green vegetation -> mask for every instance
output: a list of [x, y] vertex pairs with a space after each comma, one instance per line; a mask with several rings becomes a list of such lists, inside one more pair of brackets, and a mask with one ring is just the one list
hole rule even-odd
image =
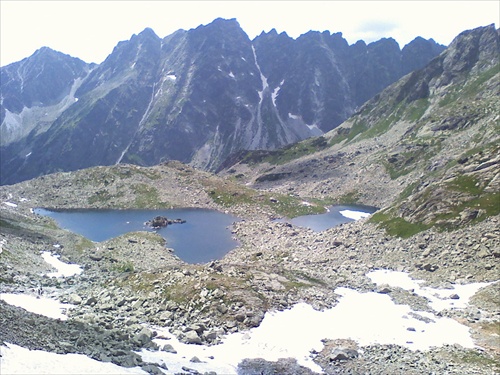
[[314, 138], [310, 138], [298, 143], [295, 143], [284, 147], [278, 150], [270, 151], [260, 150], [243, 152], [239, 157], [242, 163], [253, 165], [261, 163], [269, 163], [275, 165], [285, 164], [286, 163], [306, 155], [312, 154], [328, 147], [329, 145], [326, 139], [322, 136]]
[[426, 98], [422, 99], [419, 99], [409, 103], [406, 109], [406, 116], [405, 116], [407, 120], [415, 122], [421, 119], [426, 110], [428, 109], [429, 105], [429, 100]]
[[288, 272], [286, 276], [290, 280], [294, 280], [290, 282], [290, 286], [299, 287], [310, 287], [315, 285], [318, 286], [327, 286], [325, 282], [322, 280], [312, 276], [303, 271], [298, 270], [294, 270]]
[[429, 105], [428, 99], [420, 99], [410, 103], [402, 102], [394, 106], [390, 114], [377, 116], [380, 119], [376, 122], [372, 123], [368, 119], [371, 113], [367, 107], [361, 114], [355, 117], [354, 122], [350, 129], [341, 132], [330, 141], [331, 144], [337, 144], [343, 141], [350, 142], [356, 138], [357, 141], [365, 139], [370, 139], [381, 135], [387, 132], [394, 124], [403, 119], [414, 122], [420, 119], [427, 109]]
[[337, 197], [330, 203], [335, 204], [355, 204], [360, 203], [359, 201], [360, 195], [358, 191], [357, 190], [353, 190]]
[[98, 191], [94, 194], [95, 195], [90, 196], [87, 200], [90, 205], [97, 204], [104, 204], [108, 202], [112, 197], [113, 199], [113, 195], [111, 195], [107, 189], [102, 189]]
[[118, 263], [117, 263], [112, 266], [111, 269], [114, 271], [121, 273], [127, 273], [134, 272], [134, 264], [130, 261], [126, 261]]
[[135, 195], [134, 208], [158, 208], [159, 205], [162, 206], [159, 197], [157, 189], [147, 184], [142, 183], [132, 184], [131, 188]]
[[447, 183], [447, 187], [452, 190], [466, 193], [475, 195], [480, 194], [482, 190], [480, 186], [480, 182], [473, 176], [467, 175], [463, 175], [457, 177], [453, 180]]
[[496, 65], [489, 69], [479, 74], [475, 79], [471, 81], [465, 86], [462, 94], [468, 97], [472, 97], [476, 95], [480, 90], [481, 86], [492, 78], [496, 75], [500, 73], [500, 64], [496, 64]]
[[410, 196], [418, 185], [418, 184], [419, 183], [415, 182], [411, 184], [410, 184], [400, 193], [399, 197], [399, 201], [402, 201]]
[[270, 198], [264, 202], [280, 215], [289, 218], [305, 215], [324, 213], [325, 211], [325, 206], [330, 205], [326, 201], [315, 199], [307, 199], [307, 204], [305, 204], [303, 199], [301, 199], [287, 195], [274, 195], [274, 200]]
[[381, 228], [385, 229], [388, 234], [394, 236], [404, 238], [408, 238], [420, 232], [430, 228], [432, 225], [426, 225], [422, 223], [411, 223], [400, 217], [393, 217], [386, 212], [376, 212], [370, 217], [369, 221], [373, 223], [378, 223]]
[[406, 145], [406, 151], [381, 161], [389, 175], [393, 180], [405, 175], [415, 170], [420, 163], [428, 161], [432, 156], [438, 153], [442, 146], [439, 139], [430, 138], [426, 140], [421, 139], [415, 143]]
[[0, 218], [0, 228], [7, 229], [19, 229], [21, 228], [15, 225], [11, 222]]
[[341, 142], [345, 140], [349, 142], [355, 138], [355, 137], [364, 132], [368, 129], [368, 125], [365, 121], [361, 120], [361, 117], [357, 117], [354, 122], [354, 123], [350, 129], [349, 132], [344, 132], [340, 134], [331, 141], [336, 144]]
[[474, 364], [481, 367], [482, 369], [491, 368], [496, 370], [500, 370], [500, 359], [489, 356], [487, 353], [481, 352], [476, 351], [478, 350], [469, 350], [465, 353], [460, 353], [460, 355], [456, 354], [454, 356], [454, 360], [459, 363]]
[[481, 73], [476, 77], [464, 85], [456, 85], [447, 89], [447, 93], [439, 102], [439, 106], [442, 108], [453, 104], [458, 101], [462, 102], [470, 98], [474, 98], [478, 93], [481, 89], [481, 87], [484, 83], [488, 81], [498, 74], [500, 70], [500, 63]]
[[82, 236], [80, 236], [80, 240], [79, 242], [75, 244], [74, 249], [80, 254], [84, 252], [85, 250], [94, 248], [94, 243], [90, 240]]
[[305, 198], [303, 198], [282, 194], [273, 194], [261, 192], [227, 181], [219, 181], [208, 179], [201, 181], [212, 200], [219, 205], [227, 208], [239, 205], [253, 205], [269, 208], [281, 216], [292, 218], [298, 216], [309, 214], [325, 213], [325, 207], [333, 202], [316, 199], [307, 199], [308, 204], [303, 203]]
[[[395, 209], [378, 212], [371, 216], [370, 221], [379, 225], [392, 235], [406, 238], [434, 226], [439, 229], [451, 231], [457, 229], [457, 222], [472, 224], [482, 221], [488, 217], [500, 214], [500, 192], [484, 191], [490, 181], [482, 181], [472, 175], [461, 175], [438, 186], [434, 184], [416, 194], [412, 206], [419, 207], [428, 206], [424, 214], [426, 218], [425, 224], [421, 222], [410, 222], [397, 216]], [[403, 204], [404, 200], [413, 194], [419, 183], [415, 183], [406, 187], [399, 197], [399, 204]], [[441, 208], [433, 212], [436, 203], [431, 202], [438, 188], [440, 196], [448, 198], [439, 200]]]

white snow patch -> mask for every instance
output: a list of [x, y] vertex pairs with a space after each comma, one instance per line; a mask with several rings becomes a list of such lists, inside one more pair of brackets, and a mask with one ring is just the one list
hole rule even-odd
[[26, 294], [0, 293], [0, 299], [11, 305], [17, 306], [33, 313], [55, 319], [66, 320], [67, 316], [63, 313], [68, 309], [74, 307], [72, 304], [65, 304], [55, 300], [45, 297], [37, 297]]
[[293, 113], [288, 113], [288, 116], [289, 118], [297, 120], [300, 119], [300, 116], [292, 114]]
[[[20, 113], [13, 113], [7, 110], [5, 112], [5, 116], [4, 120], [0, 125], [0, 144], [5, 145], [23, 138], [29, 134], [34, 129], [40, 132], [46, 131], [49, 125], [54, 120], [66, 109], [76, 101], [74, 94], [84, 80], [84, 76], [76, 79], [73, 83], [69, 94], [62, 99], [59, 103], [51, 106], [34, 106], [30, 108], [24, 107]], [[46, 117], [41, 122], [40, 119], [42, 115]]]
[[310, 204], [312, 203], [305, 201], [300, 202], [302, 203], [302, 205], [310, 207], [311, 206], [313, 206], [313, 204]]
[[68, 277], [80, 274], [83, 270], [79, 265], [75, 264], [68, 264], [63, 262], [59, 260], [59, 255], [52, 255], [50, 252], [46, 251], [42, 253], [43, 260], [49, 264], [58, 270], [58, 271], [47, 274], [47, 276], [52, 277]]
[[273, 90], [272, 95], [272, 101], [274, 106], [276, 107], [276, 99], [281, 88], [281, 87], [285, 81], [286, 80], [282, 80], [278, 86]]
[[[287, 310], [279, 312], [267, 312], [259, 327], [249, 330], [232, 334], [223, 339], [221, 344], [213, 346], [189, 345], [181, 343], [164, 328], [153, 328], [169, 340], [159, 339], [153, 340], [161, 346], [169, 342], [178, 353], [142, 351], [143, 360], [165, 365], [174, 372], [182, 370], [182, 366], [188, 366], [200, 372], [211, 371], [227, 374], [235, 374], [239, 362], [245, 358], [261, 358], [271, 361], [289, 357], [296, 358], [299, 364], [321, 373], [321, 369], [312, 359], [311, 350], [321, 351], [323, 347], [322, 339], [352, 339], [362, 346], [377, 344], [392, 344], [404, 346], [412, 350], [427, 350], [433, 347], [458, 344], [466, 348], [475, 348], [468, 327], [450, 318], [437, 316], [426, 312], [415, 312], [407, 305], [396, 305], [389, 295], [373, 292], [362, 293], [345, 287], [336, 288], [335, 293], [341, 296], [337, 305], [330, 309], [318, 311], [306, 303], [300, 303]], [[195, 355], [204, 363], [195, 364], [187, 362]], [[428, 323], [423, 321], [422, 316], [429, 317]]]
[[[439, 312], [448, 309], [457, 309], [467, 307], [470, 299], [478, 290], [493, 283], [474, 283], [462, 285], [454, 284], [448, 289], [439, 289], [420, 286], [425, 281], [411, 279], [407, 273], [388, 270], [377, 270], [366, 274], [372, 281], [378, 285], [387, 285], [395, 287], [399, 287], [406, 290], [411, 290], [418, 295], [426, 298], [430, 301], [430, 305], [434, 310]], [[455, 294], [458, 295], [460, 299], [451, 299], [450, 297]]]
[[257, 57], [256, 55], [255, 48], [252, 44], [252, 47], [255, 63], [258, 70], [259, 71], [262, 83], [262, 91], [259, 91], [260, 103], [262, 103], [263, 98], [263, 94], [266, 89], [268, 89], [269, 85], [268, 84], [267, 79], [263, 74], [261, 70], [260, 66], [257, 61]]
[[318, 128], [319, 127], [315, 124], [311, 125], [306, 124], [306, 125], [309, 129], [314, 135], [320, 135], [324, 134], [322, 130]]
[[74, 102], [78, 102], [79, 98], [75, 97], [74, 100]]
[[176, 75], [172, 74], [168, 74], [166, 77], [166, 79], [173, 80], [171, 81], [176, 81], [177, 78]]
[[[323, 347], [322, 339], [335, 339], [350, 338], [362, 346], [377, 344], [392, 344], [404, 346], [412, 350], [427, 350], [433, 347], [458, 344], [466, 348], [475, 348], [468, 327], [452, 319], [426, 312], [414, 311], [407, 305], [396, 305], [388, 294], [370, 292], [364, 293], [340, 286], [334, 292], [340, 296], [337, 306], [319, 312], [306, 303], [300, 303], [287, 310], [267, 312], [259, 327], [226, 336], [219, 345], [212, 346], [183, 344], [164, 328], [153, 327], [163, 339], [153, 340], [161, 346], [170, 343], [178, 354], [156, 351], [141, 350], [140, 354], [145, 362], [152, 362], [166, 365], [171, 373], [183, 372], [182, 367], [186, 366], [202, 373], [208, 371], [224, 374], [235, 374], [239, 362], [245, 358], [261, 358], [271, 361], [289, 357], [296, 358], [299, 364], [321, 373], [321, 368], [313, 361], [312, 350], [320, 351]], [[52, 353], [31, 351], [8, 344], [6, 351], [2, 347], [1, 368], [7, 373], [40, 374], [75, 374], [76, 368], [79, 373], [142, 373], [139, 368], [123, 369], [108, 363], [97, 362], [80, 355], [57, 355]], [[452, 289], [423, 288], [421, 280], [413, 280], [405, 273], [378, 269], [366, 275], [375, 282], [411, 289], [422, 295], [442, 295], [455, 291], [465, 303], [478, 289], [490, 283], [478, 283], [466, 285], [454, 285]], [[48, 305], [47, 300], [30, 296], [2, 294], [1, 298], [12, 304], [12, 299], [20, 298], [24, 308], [38, 305], [40, 309]], [[194, 355], [204, 363], [189, 362]], [[418, 315], [428, 317], [428, 322], [418, 319]], [[49, 300], [60, 309], [63, 304]], [[94, 365], [111, 366], [94, 369]]]
[[3, 204], [7, 205], [7, 206], [15, 208], [19, 206], [18, 205], [14, 203], [6, 201], [7, 202], [3, 202]]
[[343, 210], [338, 212], [344, 217], [349, 218], [355, 220], [359, 220], [363, 218], [369, 217], [372, 214], [368, 213], [359, 211], [347, 210]]
[[233, 72], [231, 71], [230, 70], [229, 75], [231, 78], [235, 78], [235, 76]]
[[6, 343], [6, 346], [1, 346], [0, 368], [4, 374], [40, 375], [44, 374], [51, 375], [73, 375], [96, 374], [147, 374], [138, 367], [130, 368], [123, 367], [107, 362], [101, 362], [90, 358], [81, 354], [60, 354], [38, 350], [30, 350], [14, 344]]

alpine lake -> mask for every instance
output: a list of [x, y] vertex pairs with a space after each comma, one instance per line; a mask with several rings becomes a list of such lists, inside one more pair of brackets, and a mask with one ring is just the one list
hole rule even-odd
[[[220, 259], [231, 250], [238, 246], [238, 242], [232, 237], [231, 228], [232, 224], [242, 219], [237, 217], [211, 209], [187, 208], [156, 210], [143, 209], [139, 210], [129, 209], [125, 210], [103, 209], [51, 210], [43, 208], [36, 208], [33, 213], [54, 219], [59, 227], [81, 235], [95, 242], [101, 242], [133, 231], [155, 231], [165, 239], [169, 248], [173, 248], [179, 258], [188, 263], [204, 263]], [[352, 205], [337, 205], [328, 208], [328, 212], [323, 214], [301, 216], [290, 220], [286, 219], [278, 220], [295, 225], [310, 228], [315, 231], [321, 231], [356, 219], [373, 213], [376, 209], [372, 207]], [[177, 223], [158, 228], [152, 228], [146, 223], [159, 215], [172, 220], [180, 219], [184, 223]]]

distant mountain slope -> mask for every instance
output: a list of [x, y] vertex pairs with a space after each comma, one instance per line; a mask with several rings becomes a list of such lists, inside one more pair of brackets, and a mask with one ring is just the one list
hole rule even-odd
[[280, 150], [255, 153], [241, 153], [225, 164], [222, 173], [235, 176], [243, 182], [249, 182], [266, 189], [295, 192], [333, 201], [354, 201], [386, 208], [373, 217], [394, 234], [408, 235], [431, 226], [446, 228], [458, 227], [500, 213], [500, 149], [499, 145], [500, 131], [498, 104], [500, 93], [500, 35], [493, 25], [462, 32], [444, 52], [430, 62], [427, 66], [404, 77], [363, 105], [357, 113], [339, 127], [319, 138], [304, 141]]
[[[208, 170], [214, 170], [230, 155], [241, 150], [267, 149], [272, 150], [333, 129], [350, 116], [362, 103], [411, 70], [422, 66], [445, 48], [431, 40], [416, 39], [401, 50], [393, 39], [384, 39], [367, 45], [361, 41], [351, 46], [338, 34], [309, 32], [294, 40], [284, 34], [264, 33], [251, 41], [235, 20], [218, 19], [210, 24], [186, 31], [181, 30], [161, 39], [150, 28], [119, 43], [105, 61], [97, 66], [90, 66], [76, 59], [44, 49], [25, 60], [2, 68], [2, 98], [2, 132], [11, 135], [3, 137], [1, 151], [1, 184], [11, 183], [51, 172], [74, 170], [97, 165], [110, 165], [120, 162], [148, 165], [174, 159]], [[41, 64], [40, 55], [51, 55]], [[26, 70], [21, 67], [34, 66], [38, 69]]]
[[33, 130], [40, 131], [51, 124], [59, 115], [75, 101], [74, 94], [76, 90], [88, 73], [92, 66], [80, 60], [50, 49], [44, 46], [29, 57], [0, 69], [1, 94], [0, 117], [0, 145], [5, 145], [23, 138]]

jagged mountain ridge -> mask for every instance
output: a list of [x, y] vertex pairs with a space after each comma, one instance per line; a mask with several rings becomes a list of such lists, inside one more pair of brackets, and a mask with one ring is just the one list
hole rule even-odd
[[[13, 105], [6, 96], [23, 98], [27, 95], [19, 85], [19, 62], [2, 68], [2, 75], [8, 75], [13, 84], [5, 85], [2, 77], [2, 133], [16, 129], [17, 136], [4, 139], [1, 150], [2, 185], [60, 170], [73, 170], [98, 165], [109, 165], [119, 162], [152, 165], [171, 159], [183, 161], [205, 169], [214, 170], [231, 154], [243, 149], [275, 149], [333, 129], [352, 114], [360, 104], [414, 68], [416, 63], [410, 56], [417, 54], [422, 58], [417, 65], [427, 62], [445, 47], [419, 37], [401, 50], [393, 39], [386, 39], [367, 45], [361, 41], [350, 47], [341, 34], [308, 32], [295, 40], [275, 31], [262, 34], [251, 41], [235, 20], [218, 19], [210, 24], [187, 31], [182, 30], [161, 39], [150, 28], [118, 44], [105, 61], [97, 66], [81, 65], [81, 71], [52, 95], [62, 99], [56, 108], [39, 99], [42, 109], [29, 118], [19, 114], [34, 107], [33, 100], [19, 100]], [[70, 57], [61, 60], [65, 67], [76, 62]], [[44, 115], [50, 119], [40, 127]], [[72, 71], [60, 73], [62, 77]], [[43, 55], [47, 48], [37, 53]]]
[[343, 202], [357, 202], [385, 208], [373, 217], [393, 233], [407, 235], [435, 226], [441, 229], [459, 228], [500, 213], [500, 175], [498, 167], [500, 160], [498, 99], [500, 95], [500, 31], [491, 25], [466, 31], [457, 36], [447, 49], [423, 68], [407, 75], [378, 94], [362, 106], [357, 113], [335, 129], [324, 135], [276, 151], [243, 152], [235, 156], [224, 165], [221, 174], [235, 177], [243, 183], [276, 192], [299, 192], [303, 195]]
[[58, 116], [74, 102], [74, 93], [93, 66], [80, 60], [50, 49], [44, 46], [31, 56], [17, 63], [11, 64], [0, 69], [1, 94], [0, 104], [0, 132], [1, 136], [0, 144], [5, 145], [23, 138], [33, 130], [39, 131], [45, 125], [49, 126]]

